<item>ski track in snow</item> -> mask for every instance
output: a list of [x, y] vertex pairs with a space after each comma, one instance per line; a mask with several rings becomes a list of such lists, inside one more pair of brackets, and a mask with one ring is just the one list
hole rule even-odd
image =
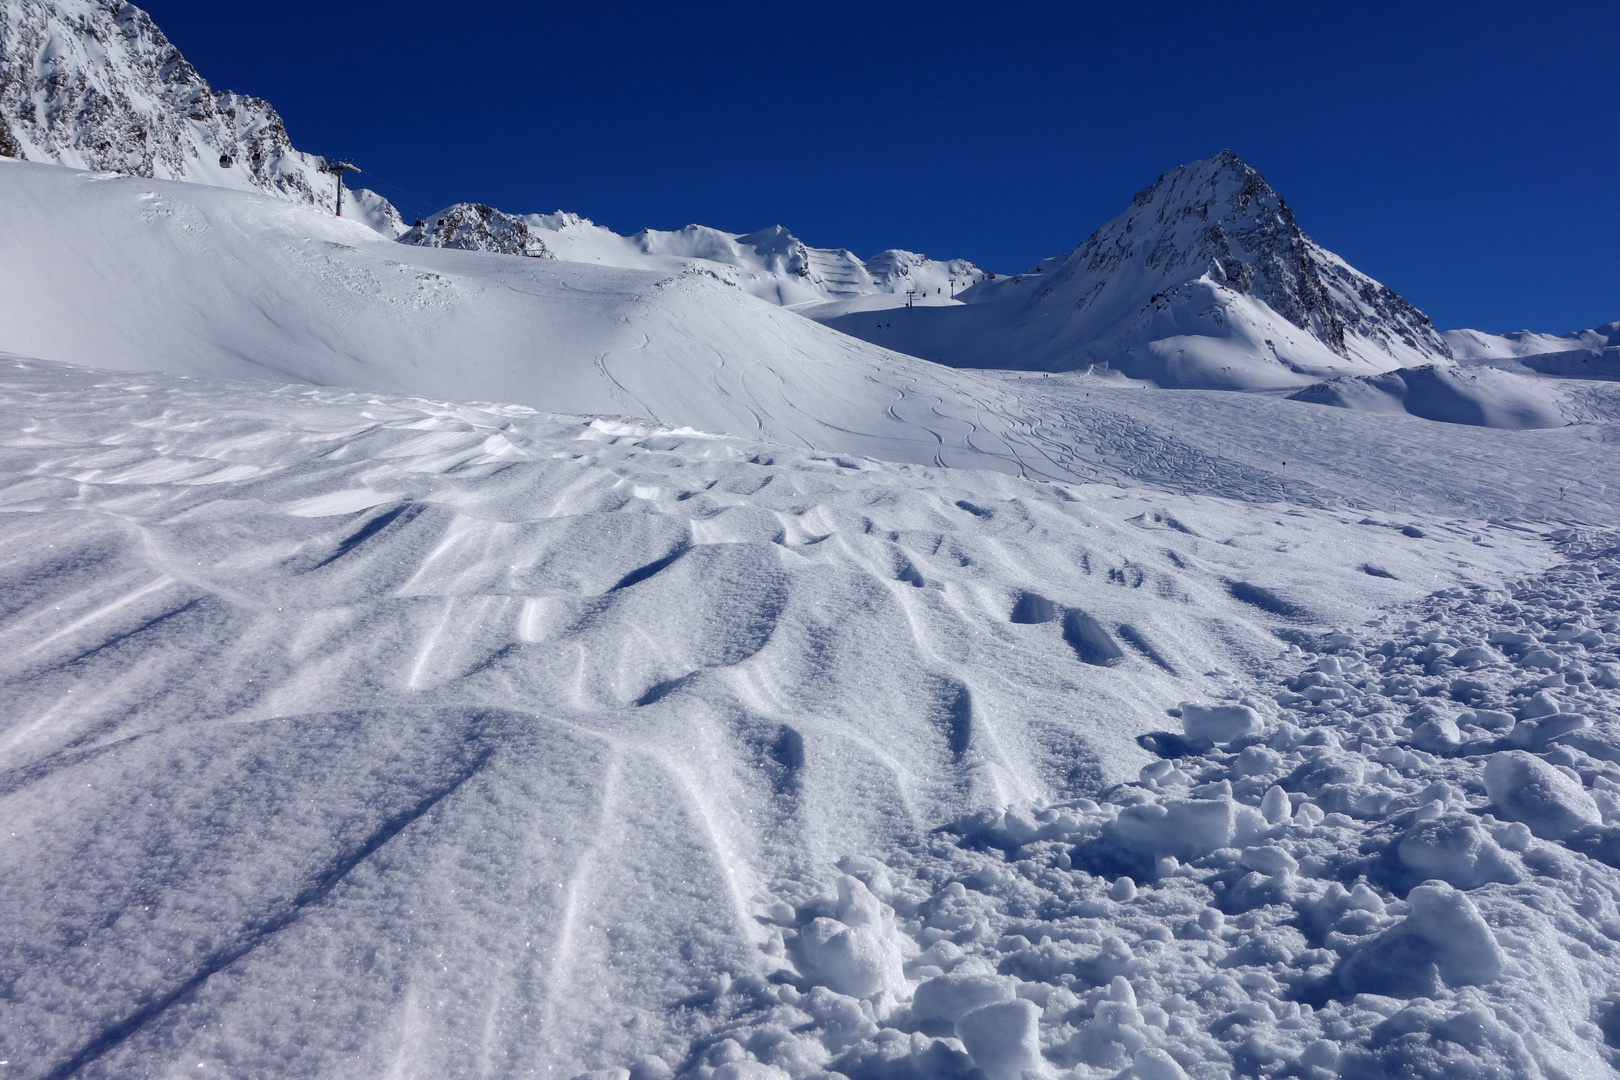
[[[1106, 482], [1077, 485], [796, 449], [614, 417], [580, 418], [338, 390], [119, 375], [14, 358], [0, 369], [4, 730], [3, 1055], [18, 1076], [122, 1076], [184, 1066], [189, 1075], [635, 1075], [713, 1077], [1069, 1075], [1383, 1075], [1444, 1057], [1528, 1076], [1601, 1072], [1615, 988], [1614, 760], [1615, 559], [1608, 534], [1462, 516], [1500, 491], [1551, 518], [1560, 507], [1517, 476], [1410, 493], [1400, 515], [1364, 516], [1390, 479], [1351, 468], [1348, 491], [1241, 462], [1278, 414], [1334, 418], [1311, 429], [1323, 456], [1348, 461], [1360, 425], [1378, 425], [1384, 454], [1423, 453], [1462, 430], [1263, 399], [1087, 390], [1085, 380], [987, 384], [1041, 421], [996, 437]], [[1540, 809], [1492, 807], [1482, 766], [1515, 751], [1560, 772]], [[1164, 711], [1184, 700], [1251, 704], [1253, 729], [1215, 748], [1189, 740]], [[1571, 487], [1596, 492], [1602, 427], [1582, 432], [1479, 432], [1480, 440], [1562, 440]], [[1437, 942], [1454, 932], [1496, 942], [1502, 974], [1474, 986]], [[901, 380], [887, 383], [908, 415], [940, 401]], [[1386, 954], [1434, 964], [1434, 978], [1403, 981]], [[1532, 831], [1563, 812], [1579, 827], [1548, 838]], [[1227, 437], [1198, 413], [1221, 408]]]

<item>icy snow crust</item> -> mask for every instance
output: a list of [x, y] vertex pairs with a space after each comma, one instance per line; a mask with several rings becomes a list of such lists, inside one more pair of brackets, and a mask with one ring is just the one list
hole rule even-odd
[[[1605, 1076], [1619, 1032], [1620, 554], [1612, 533], [1457, 518], [1455, 506], [1486, 491], [1546, 519], [1567, 509], [1552, 492], [1518, 492], [1443, 461], [1449, 439], [1557, 439], [1592, 493], [1614, 471], [1612, 444], [1558, 432], [1493, 432], [1246, 396], [1073, 389], [1072, 416], [1110, 420], [1117, 459], [1094, 465], [1108, 484], [1075, 485], [794, 449], [621, 416], [572, 417], [339, 390], [115, 374], [18, 359], [0, 366], [4, 730], [0, 735], [0, 983], [6, 987], [0, 1053], [17, 1076], [242, 1075], [354, 1076], [845, 1077]], [[1193, 454], [1175, 434], [1231, 400], [1270, 410], [1222, 413], [1225, 435], [1251, 445], [1286, 415], [1343, 422], [1306, 425], [1324, 454], [1367, 463], [1335, 492]], [[1348, 511], [1386, 496], [1381, 452], [1436, 461], [1435, 513]], [[1233, 498], [1155, 490], [1153, 476], [1202, 459]]]

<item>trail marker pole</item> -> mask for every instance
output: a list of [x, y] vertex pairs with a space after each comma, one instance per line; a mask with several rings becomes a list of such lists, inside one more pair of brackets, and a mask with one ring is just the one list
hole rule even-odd
[[328, 159], [323, 161], [319, 171], [333, 174], [336, 180], [336, 216], [341, 217], [343, 181], [343, 175], [348, 172], [358, 173], [362, 171], [349, 159]]

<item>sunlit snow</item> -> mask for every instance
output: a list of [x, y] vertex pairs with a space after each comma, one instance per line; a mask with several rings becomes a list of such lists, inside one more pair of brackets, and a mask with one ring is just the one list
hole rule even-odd
[[72, 1], [0, 0], [11, 50], [0, 97], [22, 122], [0, 130], [0, 177], [0, 1021], [0, 1074], [21, 1077], [547, 1077], [563, 1080], [1208, 1080], [1231, 1077], [1605, 1077], [1620, 1065], [1620, 388], [1615, 324], [1570, 335], [1437, 332], [1414, 306], [1313, 243], [1259, 175], [1229, 152], [1169, 172], [1076, 250], [1011, 278], [895, 250], [870, 258], [806, 245], [786, 230], [611, 233], [573, 214], [520, 215], [459, 203], [407, 233], [384, 200], [361, 192], [347, 220], [322, 211], [315, 159], [294, 152], [269, 103], [212, 92], [137, 8]]

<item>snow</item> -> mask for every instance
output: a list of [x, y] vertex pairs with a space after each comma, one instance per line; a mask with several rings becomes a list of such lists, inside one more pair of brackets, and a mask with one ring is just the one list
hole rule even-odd
[[[460, 203], [401, 245], [386, 203], [358, 194], [351, 219], [262, 191], [0, 160], [0, 683], [0, 1064], [16, 1076], [544, 1076], [567, 1080], [1214, 1080], [1231, 1076], [1600, 1078], [1620, 1067], [1620, 385], [1602, 378], [1613, 337], [1435, 336], [1417, 311], [1312, 244], [1253, 170], [1224, 155], [1167, 175], [1126, 213], [1172, 221], [1162, 252], [1105, 228], [1074, 255], [949, 296], [965, 265], [811, 249], [780, 228], [742, 236], [698, 227], [622, 238], [570, 214], [520, 216]], [[1039, 319], [1041, 289], [1086, 286], [1092, 256], [1112, 262], [1096, 304], [1121, 316], [1107, 373]], [[949, 327], [1007, 330], [1010, 353], [983, 371], [927, 362]], [[1232, 206], [1213, 264], [1192, 219]]]
[[1471, 360], [1495, 360], [1521, 358], [1570, 351], [1598, 352], [1620, 346], [1620, 321], [1593, 329], [1583, 330], [1563, 335], [1556, 335], [1521, 330], [1498, 336], [1475, 330], [1452, 330], [1443, 334], [1458, 359]]
[[[920, 254], [891, 248], [863, 261], [847, 250], [809, 247], [780, 225], [748, 234], [735, 234], [695, 224], [676, 231], [644, 229], [625, 237], [572, 213], [510, 214], [477, 204], [457, 204], [425, 219], [421, 230], [404, 235], [403, 242], [511, 254], [529, 254], [597, 265], [664, 273], [703, 272], [761, 299], [783, 306], [849, 305], [887, 307], [929, 297], [938, 302], [984, 278], [984, 272], [965, 260], [931, 260]], [[471, 215], [500, 223], [495, 236], [466, 231], [447, 244], [440, 221], [464, 219]], [[525, 244], [516, 246], [501, 237], [522, 229]]]
[[1297, 400], [1367, 411], [1404, 412], [1436, 421], [1510, 429], [1559, 427], [1571, 421], [1567, 396], [1555, 383], [1486, 367], [1451, 365], [1424, 365], [1372, 376], [1361, 375], [1341, 376], [1301, 389], [1291, 396]]
[[1376, 373], [1400, 367], [1451, 361], [1450, 349], [1423, 314], [1388, 288], [1359, 272], [1301, 232], [1290, 209], [1256, 172], [1229, 151], [1173, 170], [1134, 198], [1130, 207], [1065, 256], [1044, 260], [1026, 273], [979, 282], [959, 296], [963, 304], [884, 313], [882, 320], [847, 305], [805, 306], [800, 311], [848, 333], [904, 352], [956, 366], [1051, 371], [1101, 367], [1162, 387], [1247, 389], [1300, 386], [1336, 373]]
[[[242, 1073], [455, 1075], [633, 1069], [636, 1076], [985, 1075], [1227, 1075], [1275, 1063], [1384, 1075], [1448, 1054], [1462, 1075], [1597, 1075], [1608, 1049], [1597, 1027], [1614, 970], [1620, 775], [1613, 739], [1620, 630], [1614, 537], [1414, 513], [1396, 530], [1339, 509], [901, 465], [609, 417], [581, 418], [344, 390], [111, 373], [18, 359], [4, 366], [6, 777], [6, 1057], [33, 1075], [119, 1075], [168, 1067]], [[1516, 736], [1567, 708], [1586, 721], [1542, 743]], [[1403, 417], [1367, 417], [1445, 445], [1458, 429]], [[1118, 656], [1101, 664], [1069, 617], [1078, 612]], [[1507, 767], [1541, 770], [1507, 797], [1492, 790]], [[1453, 738], [1441, 748], [1419, 734], [1442, 719]], [[1301, 403], [1212, 394], [1299, 412]]]
[[[131, 4], [75, 0], [5, 0], [0, 5], [0, 156], [255, 192], [332, 209], [337, 195], [332, 177], [321, 172], [322, 158], [294, 150], [277, 110], [261, 98], [212, 89], [144, 11]], [[392, 238], [404, 230], [397, 213], [380, 195], [365, 190], [350, 193], [362, 219]]]

